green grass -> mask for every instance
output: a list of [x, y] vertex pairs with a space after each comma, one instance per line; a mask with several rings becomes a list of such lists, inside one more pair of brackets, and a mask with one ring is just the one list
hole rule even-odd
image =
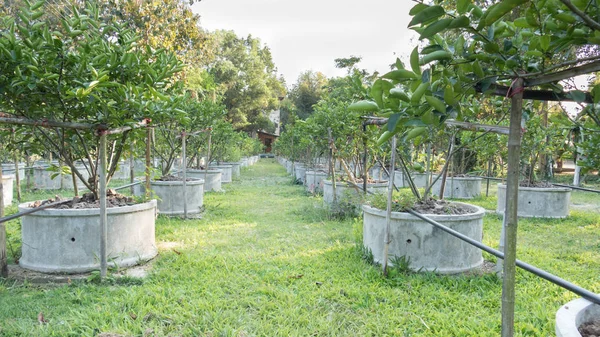
[[[305, 194], [302, 186], [292, 184], [284, 169], [271, 160], [262, 159], [258, 164], [243, 171], [241, 180], [225, 185], [226, 193], [210, 193], [205, 196], [206, 211], [203, 219], [186, 221], [161, 217], [157, 221], [157, 240], [162, 247], [149, 277], [142, 282], [115, 282], [112, 278], [103, 283], [81, 281], [62, 286], [17, 285], [12, 281], [0, 281], [0, 336], [94, 336], [101, 332], [111, 332], [129, 336], [228, 336], [498, 336], [500, 332], [501, 280], [494, 275], [439, 276], [429, 273], [417, 274], [396, 270], [388, 280], [382, 277], [379, 268], [366, 263], [355, 243], [361, 232], [361, 219], [332, 221], [322, 206], [322, 199]], [[598, 231], [600, 227], [600, 217], [597, 213], [575, 210], [567, 220], [522, 220], [519, 224], [519, 258], [596, 292], [600, 292]], [[554, 334], [554, 316], [558, 307], [577, 296], [520, 270], [517, 277], [516, 336], [549, 336]], [[501, 222], [497, 215], [486, 215], [483, 242], [497, 248]], [[17, 251], [20, 245], [18, 220], [8, 224], [9, 240]], [[48, 324], [40, 325], [37, 321], [38, 312], [43, 312]], [[476, 202], [491, 205], [493, 196]], [[43, 194], [27, 195], [28, 200], [39, 199]]]

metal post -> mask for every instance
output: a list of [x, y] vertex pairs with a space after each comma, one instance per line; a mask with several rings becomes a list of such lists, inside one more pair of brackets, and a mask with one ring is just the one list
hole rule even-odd
[[486, 197], [490, 196], [489, 195], [490, 180], [489, 177], [491, 177], [491, 171], [492, 159], [489, 159], [488, 162], [488, 169], [486, 183]]
[[184, 130], [181, 134], [182, 146], [182, 164], [183, 186], [183, 205], [184, 219], [187, 219], [187, 171], [186, 164], [187, 160], [186, 155], [186, 133]]
[[22, 197], [21, 194], [21, 178], [19, 172], [19, 168], [18, 155], [15, 151], [14, 155], [15, 175], [15, 179], [17, 194], [17, 199], [20, 203]]
[[519, 177], [519, 165], [521, 141], [521, 127], [523, 92], [523, 78], [517, 78], [513, 83], [512, 92], [514, 93], [511, 99], [511, 105], [510, 130], [508, 142], [508, 157], [506, 202], [505, 217], [505, 241], [502, 298], [502, 337], [512, 337], [514, 333], [515, 282], [515, 276], [517, 233], [518, 221], [517, 212], [517, 208]]
[[[390, 174], [388, 184], [388, 193], [386, 215], [386, 225], [384, 237], [384, 247], [382, 267], [383, 267], [383, 274], [387, 277], [388, 270], [387, 268], [388, 264], [389, 244], [391, 243], [391, 239], [390, 235], [392, 204], [394, 185], [394, 178], [395, 174]], [[396, 146], [397, 140], [395, 134], [392, 138], [392, 147], [390, 168], [391, 172], [395, 172]]]
[[101, 278], [105, 278], [107, 273], [107, 216], [106, 193], [106, 135], [103, 131], [100, 135], [99, 154], [100, 158], [99, 165], [99, 192], [100, 214], [100, 263], [101, 267], [100, 274]]

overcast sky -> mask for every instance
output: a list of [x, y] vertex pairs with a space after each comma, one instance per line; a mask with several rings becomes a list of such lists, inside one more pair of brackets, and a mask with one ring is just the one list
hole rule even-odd
[[344, 71], [335, 68], [334, 59], [353, 55], [364, 57], [358, 67], [372, 71], [386, 72], [397, 55], [406, 60], [416, 42], [411, 40], [415, 33], [406, 28], [409, 21], [408, 11], [415, 3], [409, 0], [306, 0], [302, 1], [284, 0], [203, 0], [193, 5], [193, 11], [201, 15], [201, 27], [210, 30], [221, 29], [232, 30], [243, 36], [251, 35], [257, 37], [271, 49], [275, 64], [289, 86], [295, 82], [300, 72], [307, 70], [320, 71], [329, 77], [344, 75]]

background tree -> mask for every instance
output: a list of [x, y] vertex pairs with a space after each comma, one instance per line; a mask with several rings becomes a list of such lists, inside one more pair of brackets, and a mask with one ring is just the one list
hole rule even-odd
[[296, 112], [298, 117], [303, 120], [309, 117], [314, 111], [314, 106], [321, 98], [323, 94], [324, 88], [327, 83], [327, 78], [322, 72], [314, 72], [309, 70], [300, 74], [296, 82], [293, 86], [288, 95], [290, 99], [296, 107]]

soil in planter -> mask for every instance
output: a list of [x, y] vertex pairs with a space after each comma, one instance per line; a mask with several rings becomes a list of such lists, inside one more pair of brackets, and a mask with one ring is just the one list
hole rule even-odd
[[555, 187], [550, 183], [546, 182], [532, 182], [528, 181], [524, 180], [526, 181], [520, 181], [519, 183], [519, 187], [523, 187], [540, 188], [551, 188]]
[[589, 322], [582, 325], [578, 328], [579, 331], [582, 336], [583, 337], [600, 337], [600, 320], [594, 320], [596, 321]]
[[[159, 179], [156, 181], [183, 181], [183, 178], [181, 177], [170, 175], [165, 175], [167, 176], [163, 176]], [[194, 179], [190, 178], [187, 178], [186, 181], [191, 181]]]
[[446, 215], [455, 214], [469, 214], [474, 213], [473, 208], [466, 206], [450, 203], [444, 200], [429, 199], [417, 203], [412, 207], [416, 212], [424, 214]]
[[[27, 206], [34, 208], [61, 201], [65, 201], [66, 203], [57, 205], [50, 208], [57, 209], [83, 209], [100, 208], [99, 200], [97, 200], [92, 192], [86, 193], [80, 197], [74, 197], [73, 199], [61, 198], [60, 196], [42, 201], [36, 201]], [[136, 204], [136, 203], [132, 197], [127, 196], [117, 193], [114, 189], [109, 189], [107, 192], [107, 196], [106, 203], [108, 208], [129, 206]]]

